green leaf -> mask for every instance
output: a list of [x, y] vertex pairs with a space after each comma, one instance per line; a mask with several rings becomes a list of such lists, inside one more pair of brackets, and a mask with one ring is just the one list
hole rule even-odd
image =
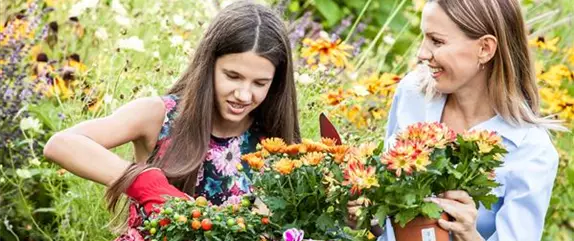
[[279, 210], [283, 210], [287, 206], [287, 202], [282, 198], [278, 197], [267, 197], [266, 200], [265, 204], [269, 207], [270, 210], [274, 211]]
[[484, 205], [486, 209], [491, 209], [492, 204], [498, 202], [499, 198], [496, 196], [492, 194], [490, 194], [483, 196], [479, 196], [474, 199], [476, 203], [477, 202], [481, 202]]
[[381, 141], [375, 150], [374, 150], [373, 154], [376, 158], [377, 157], [383, 152], [385, 143], [384, 141]]
[[414, 204], [416, 201], [416, 195], [412, 193], [409, 193], [404, 196], [405, 204], [408, 205]]
[[327, 21], [328, 25], [331, 26], [335, 25], [341, 18], [342, 13], [338, 5], [332, 0], [316, 0], [315, 5], [318, 11], [324, 16]]
[[453, 174], [453, 175], [456, 179], [460, 179], [462, 177], [462, 173], [458, 171], [458, 170], [454, 168], [449, 165], [447, 165], [447, 169], [449, 174]]
[[422, 214], [430, 218], [437, 219], [439, 218], [443, 210], [437, 204], [433, 203], [427, 203], [429, 202], [422, 204], [421, 210]]
[[403, 227], [409, 222], [419, 215], [419, 211], [418, 213], [417, 209], [405, 209], [407, 210], [403, 210], [396, 214], [394, 218], [394, 221], [399, 223], [400, 226]]
[[317, 219], [315, 224], [318, 229], [325, 231], [334, 226], [335, 226], [335, 221], [326, 213], [322, 213]]
[[446, 157], [445, 150], [443, 149], [438, 149], [433, 152], [431, 156], [432, 162], [430, 166], [429, 167], [429, 171], [433, 172], [434, 173], [442, 174], [443, 171], [446, 167], [449, 162], [449, 161]]
[[375, 215], [374, 215], [377, 220], [378, 218], [379, 223], [382, 223], [386, 219], [388, 211], [386, 206], [380, 206], [376, 211]]

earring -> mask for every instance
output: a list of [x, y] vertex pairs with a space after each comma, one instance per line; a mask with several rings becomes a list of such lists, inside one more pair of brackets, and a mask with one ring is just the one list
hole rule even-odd
[[484, 64], [480, 62], [482, 61], [479, 60], [477, 64], [477, 68], [481, 70], [485, 69], [484, 68]]

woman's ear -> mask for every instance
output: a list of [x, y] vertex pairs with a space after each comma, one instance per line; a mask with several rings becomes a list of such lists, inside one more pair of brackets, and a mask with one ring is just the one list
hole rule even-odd
[[489, 62], [494, 56], [496, 52], [498, 43], [497, 38], [492, 35], [486, 35], [480, 38], [479, 39], [479, 47], [478, 58], [480, 62], [484, 64], [485, 63]]

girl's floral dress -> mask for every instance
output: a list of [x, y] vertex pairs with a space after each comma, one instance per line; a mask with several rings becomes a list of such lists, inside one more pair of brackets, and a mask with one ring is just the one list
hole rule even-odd
[[[196, 185], [195, 196], [203, 196], [214, 205], [231, 204], [238, 204], [241, 200], [241, 196], [252, 193], [252, 187], [250, 183], [250, 176], [249, 172], [250, 168], [247, 163], [241, 161], [241, 155], [255, 151], [257, 145], [263, 136], [262, 136], [256, 123], [251, 128], [240, 136], [228, 138], [221, 138], [212, 136], [210, 141], [206, 159], [200, 168]], [[154, 152], [155, 152], [157, 157], [162, 157], [167, 149], [171, 141], [170, 134], [170, 130], [177, 115], [176, 109], [179, 99], [176, 95], [169, 95], [162, 97], [166, 110], [166, 114]], [[140, 209], [135, 202], [130, 205], [128, 224], [129, 228], [128, 232], [117, 238], [116, 241], [139, 241], [144, 240], [137, 230], [144, 218]]]

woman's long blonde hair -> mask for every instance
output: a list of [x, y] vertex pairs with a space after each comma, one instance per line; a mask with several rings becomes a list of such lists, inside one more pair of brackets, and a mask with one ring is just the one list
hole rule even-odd
[[[519, 2], [515, 0], [429, 0], [429, 2], [436, 2], [466, 35], [472, 39], [478, 39], [486, 35], [493, 35], [498, 41], [498, 48], [492, 59], [486, 66], [490, 71], [487, 81], [488, 94], [495, 110], [504, 120], [516, 126], [531, 124], [554, 130], [568, 130], [559, 123], [563, 121], [541, 117], [540, 108], [540, 98], [537, 85], [533, 60], [528, 46], [527, 33]], [[428, 96], [434, 96], [438, 94], [432, 86], [432, 82], [429, 78], [425, 78], [422, 83], [422, 90]]]

